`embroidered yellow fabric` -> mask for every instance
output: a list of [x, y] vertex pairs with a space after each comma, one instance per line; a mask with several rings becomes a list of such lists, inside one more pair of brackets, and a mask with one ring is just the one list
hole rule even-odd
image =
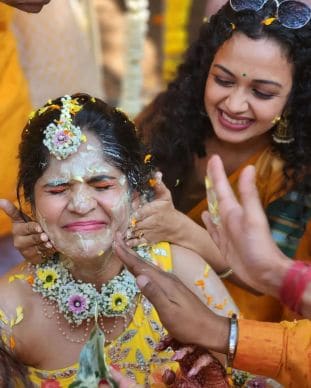
[[[125, 331], [116, 339], [110, 344], [105, 347], [108, 364], [113, 364], [119, 368], [122, 373], [136, 380], [137, 383], [147, 387], [149, 383], [151, 387], [158, 388], [165, 387], [161, 380], [162, 375], [165, 369], [170, 368], [177, 369], [177, 363], [170, 361], [173, 352], [157, 352], [154, 348], [160, 337], [165, 332], [161, 324], [158, 316], [152, 305], [141, 295], [136, 310], [131, 323]], [[30, 376], [31, 380], [36, 388], [40, 388], [46, 379], [56, 379], [61, 388], [67, 387], [74, 381], [78, 366], [78, 363], [63, 369], [47, 371], [33, 368], [29, 368]], [[170, 247], [168, 243], [160, 243], [155, 245], [150, 249], [150, 253], [154, 261], [163, 269], [167, 271], [172, 270], [172, 261]]]

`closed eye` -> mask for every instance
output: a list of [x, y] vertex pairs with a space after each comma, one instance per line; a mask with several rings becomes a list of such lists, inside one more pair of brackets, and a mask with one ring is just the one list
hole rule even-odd
[[218, 76], [214, 76], [214, 79], [216, 83], [222, 86], [226, 87], [230, 87], [235, 83], [232, 81], [226, 80], [221, 78]]
[[68, 186], [69, 185], [61, 185], [53, 187], [52, 187], [47, 190], [47, 192], [53, 195], [61, 194], [63, 193], [67, 190]]

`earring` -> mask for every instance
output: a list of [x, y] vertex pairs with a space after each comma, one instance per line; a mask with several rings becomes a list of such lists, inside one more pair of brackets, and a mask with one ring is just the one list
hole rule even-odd
[[293, 142], [295, 140], [294, 137], [290, 131], [288, 127], [288, 121], [286, 117], [284, 115], [283, 117], [277, 116], [272, 122], [272, 124], [277, 124], [276, 128], [273, 134], [272, 135], [273, 141], [279, 144], [289, 144]]

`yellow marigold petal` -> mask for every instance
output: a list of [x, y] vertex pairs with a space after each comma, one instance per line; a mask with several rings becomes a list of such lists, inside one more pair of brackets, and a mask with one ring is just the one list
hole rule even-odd
[[34, 281], [34, 277], [31, 275], [29, 275], [26, 279], [26, 281], [29, 283], [27, 284], [33, 285]]
[[96, 101], [96, 100], [93, 96], [91, 99], [91, 102], [95, 103]]
[[16, 314], [15, 325], [16, 325], [22, 321], [24, 317], [23, 314], [23, 310], [22, 306], [18, 306], [16, 309]]
[[205, 281], [202, 279], [200, 279], [196, 281], [195, 282], [194, 284], [199, 287], [204, 287], [205, 285]]
[[149, 162], [150, 162], [150, 161], [152, 157], [152, 155], [150, 154], [146, 154], [144, 158], [144, 162], [145, 164]]
[[267, 18], [262, 21], [262, 25], [263, 24], [267, 26], [271, 25], [276, 19], [276, 17], [269, 17], [271, 18]]
[[212, 304], [213, 300], [213, 296], [209, 295], [207, 297], [206, 295], [207, 304], [210, 305]]
[[26, 276], [22, 274], [15, 274], [10, 276], [8, 282], [9, 280], [9, 284], [10, 283], [16, 280], [22, 280], [26, 278]]
[[16, 343], [14, 338], [12, 335], [10, 336], [9, 345], [11, 350], [15, 350], [14, 349], [16, 345]]
[[156, 179], [152, 178], [150, 180], [149, 178], [149, 183], [150, 187], [154, 187], [156, 185], [157, 181]]
[[36, 111], [31, 111], [28, 117], [29, 120], [33, 119], [36, 113]]
[[137, 223], [137, 220], [134, 216], [131, 220], [131, 227], [134, 228], [135, 227]]
[[209, 264], [206, 264], [203, 275], [206, 279], [207, 278], [209, 274], [210, 268], [211, 268]]
[[1, 321], [6, 325], [8, 325], [8, 317], [7, 319], [6, 315], [3, 310], [0, 309], [0, 321]]

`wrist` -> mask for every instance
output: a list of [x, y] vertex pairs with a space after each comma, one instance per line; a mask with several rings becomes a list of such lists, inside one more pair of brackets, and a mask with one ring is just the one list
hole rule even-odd
[[219, 353], [226, 354], [228, 353], [229, 344], [230, 326], [230, 320], [229, 318], [217, 315], [212, 312], [208, 310], [208, 313], [202, 322], [204, 323], [204, 326], [198, 335], [197, 342], [194, 344], [202, 347]]
[[279, 295], [283, 280], [285, 276], [292, 264], [292, 260], [289, 259], [284, 255], [280, 252], [277, 252], [276, 254], [269, 263], [269, 266], [264, 269], [260, 274], [259, 272], [258, 281], [258, 286], [257, 288], [265, 294], [270, 295], [279, 299]]

